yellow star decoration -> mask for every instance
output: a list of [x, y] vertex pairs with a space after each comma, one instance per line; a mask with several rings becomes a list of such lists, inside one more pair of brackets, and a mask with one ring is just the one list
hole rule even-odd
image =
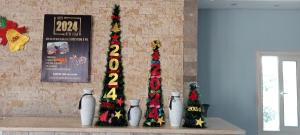
[[163, 118], [164, 117], [160, 117], [157, 122], [158, 124], [159, 122], [160, 126], [165, 122]]
[[202, 127], [204, 122], [204, 121], [200, 118], [196, 120], [196, 125], [198, 125]]
[[120, 32], [120, 29], [118, 23], [115, 23], [112, 29], [112, 32], [116, 32], [114, 33]]
[[162, 47], [161, 46], [161, 44], [159, 40], [155, 40], [151, 42], [151, 47], [154, 49]]
[[115, 113], [115, 117], [119, 118], [118, 119], [122, 116], [121, 111], [119, 111]]

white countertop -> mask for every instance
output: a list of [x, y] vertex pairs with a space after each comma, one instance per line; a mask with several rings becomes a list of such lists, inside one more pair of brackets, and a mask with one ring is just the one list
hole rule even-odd
[[47, 131], [51, 132], [55, 131], [56, 132], [101, 132], [108, 133], [106, 132], [117, 133], [165, 133], [172, 134], [170, 133], [183, 134], [206, 134], [204, 135], [215, 134], [213, 135], [219, 134], [226, 135], [224, 134], [237, 135], [245, 135], [245, 131], [229, 123], [222, 119], [218, 118], [208, 118], [208, 127], [204, 129], [186, 128], [181, 127], [179, 128], [171, 128], [168, 124], [163, 127], [157, 128], [159, 127], [145, 127], [141, 126], [137, 127], [93, 127], [82, 127], [80, 124], [80, 118], [72, 117], [0, 117], [0, 131], [40, 131], [47, 132]]

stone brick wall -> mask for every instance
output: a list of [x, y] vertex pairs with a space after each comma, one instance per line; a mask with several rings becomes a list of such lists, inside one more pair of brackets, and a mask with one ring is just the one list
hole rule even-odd
[[184, 3], [184, 31], [183, 29], [184, 37], [184, 41], [183, 39], [184, 46], [184, 50], [183, 48], [184, 54], [184, 61], [183, 66], [184, 64], [183, 72], [184, 90], [183, 94], [185, 99], [189, 98], [188, 97], [189, 91], [189, 83], [193, 81], [197, 81], [197, 56], [198, 50], [197, 48], [198, 44], [197, 40], [198, 36], [198, 4], [198, 0], [185, 0]]
[[[109, 39], [112, 8], [114, 4], [121, 4], [122, 40], [124, 46], [123, 51], [123, 58], [125, 81], [125, 90], [127, 99], [139, 98], [143, 100], [140, 106], [144, 107], [147, 94], [151, 54], [150, 42], [155, 39], [160, 39], [162, 43], [161, 54], [162, 81], [165, 107], [167, 107], [169, 95], [171, 91], [176, 90], [183, 92], [183, 83], [184, 75], [183, 68], [184, 64], [183, 59], [184, 47], [183, 42], [184, 36], [183, 32], [184, 22], [184, 0], [80, 0], [0, 0], [0, 15], [17, 22], [28, 27], [30, 41], [27, 45], [25, 50], [15, 53], [10, 53], [7, 47], [0, 47], [0, 116], [76, 116], [80, 113], [77, 109], [78, 101], [81, 95], [83, 87], [91, 87], [95, 89], [95, 96], [97, 100], [100, 97], [106, 62], [106, 54]], [[41, 60], [44, 14], [85, 14], [92, 15], [93, 19], [93, 27], [91, 61], [92, 59], [91, 78], [91, 83], [50, 83], [40, 82], [41, 68]]]

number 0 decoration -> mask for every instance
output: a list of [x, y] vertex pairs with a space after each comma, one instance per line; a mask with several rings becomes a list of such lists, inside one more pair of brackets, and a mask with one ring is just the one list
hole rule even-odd
[[112, 24], [110, 45], [109, 47], [106, 70], [105, 76], [103, 84], [103, 88], [100, 106], [99, 115], [98, 122], [97, 120], [96, 126], [127, 126], [126, 114], [124, 100], [125, 100], [124, 89], [124, 82], [123, 69], [121, 59], [121, 48], [120, 36], [121, 32], [120, 27], [120, 19], [119, 12], [120, 14], [120, 9], [119, 5], [115, 5], [113, 12], [112, 19]]
[[158, 48], [159, 49], [161, 45], [160, 41], [156, 40], [154, 40], [151, 44], [153, 51], [151, 65], [148, 93], [147, 110], [145, 115], [145, 119], [144, 126], [151, 127], [159, 127], [163, 126], [165, 122], [163, 106], [162, 99], [162, 95], [161, 78], [161, 73], [159, 57], [160, 57]]

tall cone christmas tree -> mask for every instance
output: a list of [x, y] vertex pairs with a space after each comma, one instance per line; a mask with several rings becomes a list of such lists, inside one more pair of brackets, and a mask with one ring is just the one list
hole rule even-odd
[[102, 95], [100, 100], [100, 104], [99, 117], [97, 123], [96, 121], [96, 126], [127, 126], [126, 111], [124, 102], [125, 98], [124, 91], [124, 79], [122, 62], [121, 51], [122, 46], [121, 45], [121, 40], [120, 19], [119, 12], [120, 14], [120, 9], [119, 5], [115, 5], [113, 10], [112, 21], [111, 25], [112, 25], [110, 39], [109, 44], [110, 42], [108, 53], [105, 77], [103, 82], [103, 86]]
[[161, 73], [160, 62], [159, 57], [160, 59], [159, 49], [161, 45], [160, 41], [156, 40], [154, 40], [151, 44], [153, 51], [151, 65], [150, 75], [149, 82], [148, 95], [147, 106], [147, 110], [145, 114], [145, 119], [144, 126], [151, 127], [160, 127], [164, 125], [165, 124], [165, 120], [164, 115], [162, 93], [163, 95], [161, 84], [162, 79], [161, 78]]
[[190, 89], [189, 98], [187, 102], [187, 106], [185, 109], [185, 114], [184, 123], [183, 127], [196, 128], [206, 128], [206, 123], [204, 119], [202, 105], [198, 98], [199, 96], [197, 92], [197, 83], [191, 83], [190, 85]]

